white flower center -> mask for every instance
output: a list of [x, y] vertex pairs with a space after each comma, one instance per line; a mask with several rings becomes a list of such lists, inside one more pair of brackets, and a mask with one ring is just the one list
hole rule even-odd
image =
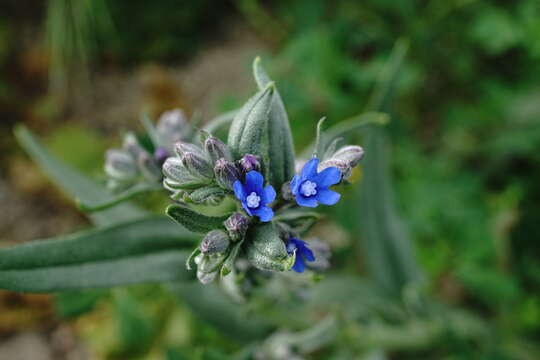
[[301, 184], [301, 193], [305, 196], [311, 196], [317, 194], [317, 189], [316, 191], [317, 184], [308, 180]]
[[250, 208], [256, 208], [258, 207], [261, 200], [261, 198], [255, 193], [257, 192], [252, 192], [246, 199], [247, 206]]

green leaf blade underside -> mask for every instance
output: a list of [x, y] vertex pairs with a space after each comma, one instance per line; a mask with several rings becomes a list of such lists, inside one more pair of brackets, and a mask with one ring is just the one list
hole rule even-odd
[[0, 270], [22, 270], [48, 268], [58, 266], [64, 266], [116, 259], [132, 256], [149, 254], [160, 251], [193, 247], [194, 243], [198, 240], [198, 236], [182, 228], [166, 217], [155, 217], [88, 231], [81, 232], [52, 239], [36, 241], [16, 246], [0, 248]]
[[208, 216], [197, 212], [183, 205], [169, 205], [166, 210], [166, 214], [171, 218], [189, 230], [196, 233], [206, 233], [210, 231], [224, 227], [223, 223], [228, 217], [228, 215], [220, 216]]
[[[415, 259], [412, 242], [408, 231], [404, 226], [396, 208], [391, 181], [390, 164], [387, 137], [383, 128], [371, 125], [366, 131], [363, 144], [366, 151], [366, 156], [363, 164], [364, 174], [358, 195], [360, 203], [361, 214], [359, 225], [362, 238], [363, 253], [368, 254], [366, 261], [370, 274], [375, 284], [388, 293], [398, 297], [408, 284], [421, 282], [424, 276]], [[378, 111], [389, 111], [397, 77], [408, 48], [407, 42], [398, 40], [387, 64], [383, 70], [375, 87], [374, 94], [370, 101], [369, 110]]]
[[131, 256], [124, 258], [70, 265], [64, 265], [23, 270], [0, 270], [0, 288], [21, 292], [38, 293], [50, 293], [85, 289], [104, 288], [154, 282], [188, 281], [193, 279], [193, 274], [188, 272], [183, 264], [190, 252], [177, 250], [170, 250], [146, 255]]
[[[268, 125], [268, 157], [269, 163], [268, 167], [270, 176], [269, 182], [277, 189], [286, 181], [291, 180], [294, 175], [295, 163], [295, 153], [293, 140], [288, 117], [285, 106], [277, 88], [275, 88], [269, 114]], [[254, 76], [260, 91], [269, 85], [272, 81], [265, 71], [261, 64], [260, 58], [256, 58], [253, 65]]]
[[[20, 144], [51, 180], [58, 186], [68, 195], [73, 198], [78, 198], [81, 202], [98, 203], [108, 201], [112, 195], [106, 190], [93, 182], [76, 170], [62, 162], [45, 149], [30, 131], [24, 125], [19, 125], [15, 130], [15, 134]], [[113, 208], [91, 214], [90, 217], [96, 224], [102, 226], [127, 221], [146, 216], [145, 212], [129, 204], [121, 204]]]

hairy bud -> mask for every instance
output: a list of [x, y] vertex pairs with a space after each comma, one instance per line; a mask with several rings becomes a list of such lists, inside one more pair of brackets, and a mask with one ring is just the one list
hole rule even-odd
[[194, 176], [206, 178], [212, 178], [214, 174], [213, 170], [210, 164], [207, 159], [199, 154], [191, 152], [184, 152], [180, 158], [182, 163]]
[[124, 135], [122, 148], [130, 154], [135, 160], [139, 155], [140, 153], [145, 152], [144, 148], [141, 146], [135, 134], [131, 132], [129, 132]]
[[212, 162], [215, 162], [222, 158], [226, 160], [233, 160], [229, 149], [227, 145], [217, 138], [211, 135], [205, 140], [204, 145], [205, 149]]
[[137, 159], [137, 162], [140, 170], [144, 177], [148, 179], [153, 181], [160, 180], [162, 176], [161, 169], [153, 157], [145, 151], [140, 153]]
[[234, 212], [224, 223], [224, 225], [233, 241], [238, 241], [244, 237], [249, 225], [249, 221], [247, 217], [238, 212]]
[[240, 176], [240, 172], [233, 163], [222, 158], [215, 162], [214, 172], [216, 179], [216, 181], [220, 187], [231, 190], [235, 181], [239, 180]]
[[260, 171], [260, 163], [257, 156], [250, 154], [245, 154], [238, 162], [239, 166], [242, 171], [242, 172], [246, 173], [253, 170], [258, 171]]
[[359, 146], [349, 145], [350, 146], [345, 146], [336, 151], [332, 156], [333, 159], [337, 159], [345, 161], [351, 168], [356, 166], [364, 156], [364, 152], [363, 148]]
[[227, 254], [200, 254], [195, 258], [195, 262], [197, 265], [197, 277], [202, 284], [207, 284], [213, 281], [219, 272], [221, 266], [226, 259]]
[[121, 150], [111, 149], [106, 152], [105, 167], [105, 173], [112, 178], [120, 180], [129, 180], [133, 179], [138, 176], [138, 168], [135, 160], [129, 152]]
[[201, 149], [197, 146], [193, 144], [181, 141], [177, 142], [176, 142], [174, 146], [174, 150], [179, 157], [181, 157], [186, 153], [194, 153], [204, 157], [204, 153], [202, 149]]
[[204, 254], [211, 254], [222, 253], [226, 251], [229, 247], [230, 241], [229, 237], [225, 231], [221, 230], [213, 230], [206, 234], [199, 246], [200, 251]]
[[174, 143], [175, 143], [190, 136], [191, 130], [188, 125], [185, 113], [180, 109], [173, 109], [175, 110], [165, 111], [158, 120], [156, 127], [156, 131], [160, 140], [160, 143], [167, 148], [172, 149]]
[[332, 158], [333, 159], [326, 160], [318, 164], [318, 172], [320, 172], [325, 169], [331, 167], [335, 167], [339, 169], [342, 175], [343, 180], [344, 179], [348, 179], [351, 175], [352, 171], [352, 168], [346, 161]]

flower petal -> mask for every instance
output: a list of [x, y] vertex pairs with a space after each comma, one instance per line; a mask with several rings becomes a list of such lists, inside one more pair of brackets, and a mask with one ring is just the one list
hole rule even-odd
[[317, 175], [317, 168], [319, 163], [319, 159], [315, 157], [314, 157], [305, 164], [303, 168], [301, 173], [301, 177], [302, 181], [313, 178]]
[[298, 193], [299, 188], [301, 181], [301, 180], [300, 176], [296, 175], [295, 174], [292, 180], [291, 179], [290, 187], [292, 194], [295, 195]]
[[276, 197], [276, 192], [272, 186], [270, 185], [269, 185], [264, 188], [262, 193], [261, 194], [261, 199], [264, 204], [266, 204], [270, 203], [274, 201]]
[[306, 207], [317, 207], [318, 203], [317, 204], [317, 199], [314, 197], [305, 197], [299, 193], [296, 196], [296, 201], [298, 205]]
[[317, 184], [318, 188], [325, 188], [338, 183], [341, 179], [341, 171], [336, 167], [331, 166], [325, 169], [316, 175], [313, 179]]
[[306, 259], [304, 260], [311, 261], [309, 262], [315, 261], [315, 257], [312, 251], [307, 245], [308, 244], [304, 242], [300, 248], [301, 255]]
[[245, 181], [246, 189], [248, 193], [254, 192], [259, 193], [262, 191], [264, 181], [264, 177], [258, 171], [252, 170], [252, 171], [247, 172]]
[[266, 206], [262, 206], [255, 210], [251, 211], [260, 218], [260, 221], [264, 222], [268, 222], [273, 218], [274, 214], [272, 209]]
[[340, 194], [331, 190], [327, 189], [320, 189], [316, 195], [315, 196], [318, 201], [322, 204], [327, 205], [333, 205], [338, 202], [341, 196]]
[[236, 198], [241, 201], [244, 201], [246, 197], [242, 183], [238, 180], [233, 183], [233, 187]]
[[244, 200], [243, 202], [242, 200], [242, 206], [246, 212], [249, 216], [253, 216], [253, 209], [249, 208]]
[[305, 268], [305, 265], [303, 260], [301, 256], [297, 253], [295, 262], [291, 269], [295, 271], [296, 272], [300, 273], [304, 272]]

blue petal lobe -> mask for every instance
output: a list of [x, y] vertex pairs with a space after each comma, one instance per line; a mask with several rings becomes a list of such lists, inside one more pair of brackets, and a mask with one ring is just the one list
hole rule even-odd
[[246, 196], [244, 192], [244, 188], [240, 181], [238, 180], [234, 182], [233, 187], [236, 198], [242, 201], [244, 201]]
[[249, 208], [244, 200], [243, 202], [242, 200], [242, 206], [249, 216], [253, 216], [253, 212], [252, 210], [254, 209]]
[[328, 187], [332, 185], [337, 184], [341, 179], [341, 173], [339, 169], [335, 167], [330, 167], [325, 169], [316, 175], [313, 179], [319, 188]]
[[299, 188], [301, 180], [299, 176], [295, 174], [291, 182], [290, 187], [292, 194], [295, 195], [298, 193]]
[[315, 261], [315, 257], [311, 249], [305, 244], [304, 243], [301, 249], [301, 253], [305, 260], [310, 261], [310, 262]]
[[339, 200], [341, 196], [340, 194], [331, 190], [327, 189], [320, 189], [316, 195], [315, 196], [317, 200], [321, 203], [325, 205], [332, 205], [336, 204]]
[[276, 192], [272, 186], [271, 185], [267, 185], [263, 190], [262, 194], [261, 199], [264, 204], [266, 204], [270, 203], [274, 201], [276, 197]]
[[271, 220], [272, 219], [274, 214], [272, 209], [266, 206], [261, 206], [261, 207], [253, 211], [253, 213], [259, 217], [262, 222], [267, 222]]
[[302, 170], [301, 175], [302, 180], [310, 179], [316, 176], [317, 174], [317, 168], [319, 163], [319, 159], [315, 157], [314, 157], [305, 164]]
[[245, 182], [247, 190], [250, 193], [254, 191], [254, 192], [259, 193], [262, 191], [264, 180], [262, 174], [254, 170], [252, 170], [246, 174], [246, 178]]
[[298, 205], [306, 207], [317, 207], [318, 203], [317, 204], [317, 199], [314, 197], [309, 197], [309, 198], [302, 196], [300, 193], [296, 195], [296, 201]]
[[305, 269], [305, 265], [301, 256], [297, 253], [295, 262], [292, 268], [290, 268], [296, 272], [300, 273], [304, 272]]

